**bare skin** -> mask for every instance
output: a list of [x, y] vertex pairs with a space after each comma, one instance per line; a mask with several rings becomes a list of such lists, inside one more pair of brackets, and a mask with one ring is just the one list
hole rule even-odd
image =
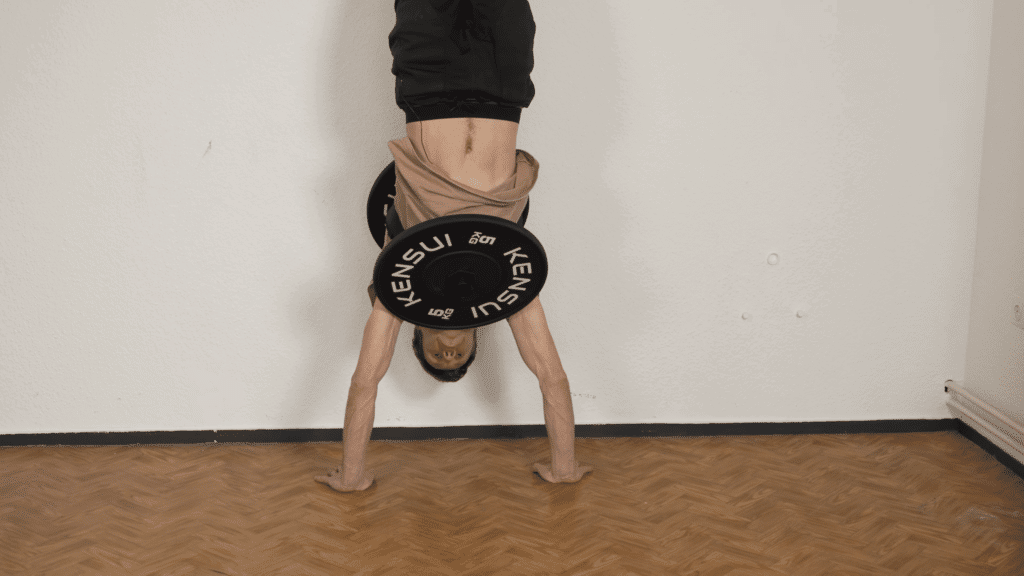
[[368, 489], [373, 483], [375, 478], [373, 473], [365, 470], [362, 476], [357, 478], [355, 482], [349, 483], [344, 482], [343, 466], [339, 466], [326, 476], [321, 475], [315, 477], [315, 481], [329, 485], [333, 489], [340, 492], [345, 492], [362, 491]]
[[[374, 483], [375, 477], [373, 472], [365, 471], [362, 477], [352, 484], [346, 484], [343, 480], [343, 473], [342, 466], [338, 466], [326, 476], [316, 476], [315, 481], [327, 484], [333, 489], [340, 492], [350, 492], [366, 490]], [[576, 483], [587, 473], [593, 471], [593, 466], [576, 464], [574, 470], [564, 478], [559, 478], [554, 475], [551, 469], [551, 459], [534, 463], [533, 469], [541, 478], [550, 483]]]
[[518, 124], [510, 121], [481, 118], [449, 118], [407, 123], [407, 135], [417, 153], [439, 168], [451, 179], [484, 191], [489, 191], [512, 175], [515, 171]]
[[[517, 122], [479, 118], [451, 118], [407, 123], [407, 133], [415, 151], [440, 169], [451, 179], [484, 191], [489, 191], [509, 178], [515, 172]], [[553, 483], [575, 483], [595, 468], [577, 463], [574, 451], [574, 419], [568, 381], [557, 353], [538, 297], [525, 308], [507, 319], [524, 361], [538, 379], [544, 401], [544, 414], [553, 458], [535, 463], [532, 468], [543, 480]], [[392, 316], [377, 299], [365, 330], [359, 362], [350, 388], [344, 428], [344, 462], [326, 475], [315, 476], [315, 480], [341, 492], [364, 491], [374, 483], [374, 473], [364, 469], [364, 459], [372, 425], [377, 386], [389, 366], [401, 321]], [[438, 369], [453, 369], [463, 366], [472, 352], [475, 329], [459, 330], [435, 330], [419, 327], [422, 332], [424, 355], [427, 362]]]
[[556, 477], [553, 473], [550, 466], [551, 460], [545, 460], [534, 464], [533, 469], [542, 478], [548, 482], [553, 483], [573, 483], [577, 482], [587, 473], [593, 471], [593, 466], [585, 465], [575, 464], [575, 469], [569, 474], [563, 478]]
[[[483, 191], [491, 190], [514, 174], [515, 169], [518, 126], [516, 122], [483, 118], [460, 117], [407, 123], [407, 134], [416, 152], [439, 169], [450, 179]], [[445, 370], [457, 369], [467, 361], [473, 350], [474, 329], [460, 330], [436, 330], [424, 327], [417, 327], [422, 334], [425, 360], [435, 368]]]
[[461, 367], [467, 361], [473, 350], [475, 329], [459, 330], [436, 330], [425, 327], [417, 327], [422, 334], [424, 358], [432, 367], [443, 370], [453, 370]]

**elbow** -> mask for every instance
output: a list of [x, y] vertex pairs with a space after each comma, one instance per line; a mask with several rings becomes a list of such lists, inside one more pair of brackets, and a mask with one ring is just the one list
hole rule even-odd
[[351, 388], [376, 390], [387, 369], [386, 365], [382, 369], [374, 370], [360, 370], [358, 367], [351, 379]]
[[537, 375], [541, 389], [543, 390], [565, 388], [569, 388], [569, 383], [568, 378], [564, 371], [542, 374]]
[[354, 391], [361, 391], [376, 393], [379, 382], [364, 379], [360, 380], [353, 378], [350, 384], [350, 393]]

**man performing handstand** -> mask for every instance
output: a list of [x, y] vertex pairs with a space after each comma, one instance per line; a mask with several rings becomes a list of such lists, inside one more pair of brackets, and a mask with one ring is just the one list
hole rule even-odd
[[[540, 166], [530, 154], [515, 147], [521, 109], [528, 107], [536, 92], [529, 76], [533, 68], [534, 23], [528, 0], [395, 0], [397, 24], [388, 36], [396, 79], [396, 102], [406, 115], [407, 137], [389, 142], [396, 168], [394, 207], [405, 229], [430, 219], [456, 214], [483, 214], [517, 222], [523, 212]], [[542, 461], [532, 467], [547, 482], [576, 482], [594, 468], [577, 464], [574, 449], [574, 418], [569, 386], [538, 296], [520, 311], [507, 318], [523, 360], [539, 381], [552, 457], [550, 466]], [[359, 359], [350, 386], [344, 423], [342, 467], [314, 479], [342, 492], [366, 490], [375, 479], [363, 466], [372, 427], [378, 385], [389, 367], [402, 321], [390, 313], [375, 295], [372, 283], [368, 291], [374, 306], [364, 331]], [[416, 326], [413, 347], [422, 367], [439, 381], [458, 381], [476, 356], [476, 330], [438, 330]]]

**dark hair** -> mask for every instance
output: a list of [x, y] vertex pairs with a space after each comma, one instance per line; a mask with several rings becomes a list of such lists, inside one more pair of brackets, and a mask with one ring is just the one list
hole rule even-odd
[[461, 379], [467, 372], [469, 367], [473, 362], [476, 356], [477, 344], [476, 330], [474, 330], [473, 335], [474, 340], [472, 353], [466, 362], [460, 368], [449, 370], [444, 370], [438, 369], [430, 365], [426, 360], [423, 351], [423, 342], [421, 330], [417, 327], [414, 330], [413, 347], [414, 353], [417, 358], [426, 372], [439, 381], [444, 382], [455, 382]]

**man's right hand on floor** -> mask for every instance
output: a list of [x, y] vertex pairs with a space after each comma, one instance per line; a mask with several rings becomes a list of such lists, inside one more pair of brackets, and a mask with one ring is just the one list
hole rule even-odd
[[371, 472], [364, 472], [361, 478], [349, 479], [345, 479], [341, 466], [340, 466], [326, 476], [316, 476], [315, 481], [322, 483], [327, 484], [333, 489], [340, 492], [345, 492], [362, 491], [367, 489], [374, 483], [374, 474]]

